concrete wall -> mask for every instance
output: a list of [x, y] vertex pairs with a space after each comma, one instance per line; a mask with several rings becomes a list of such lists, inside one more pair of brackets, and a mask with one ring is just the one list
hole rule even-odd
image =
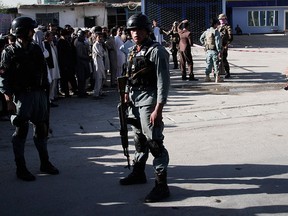
[[84, 27], [84, 18], [87, 17], [93, 16], [97, 17], [95, 25], [107, 25], [107, 11], [105, 7], [106, 6], [94, 6], [90, 5], [84, 6], [80, 6], [74, 7], [76, 6], [66, 7], [68, 6], [62, 7], [57, 6], [53, 7], [49, 6], [42, 5], [44, 6], [40, 6], [28, 8], [19, 8], [18, 11], [21, 16], [28, 16], [35, 19], [36, 18], [36, 14], [43, 13], [59, 13], [59, 26], [62, 27], [66, 24], [69, 24], [74, 27]]

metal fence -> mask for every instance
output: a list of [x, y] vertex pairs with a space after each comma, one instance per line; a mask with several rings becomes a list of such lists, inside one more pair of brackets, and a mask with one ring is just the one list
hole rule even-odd
[[199, 38], [202, 32], [207, 29], [210, 25], [210, 18], [216, 18], [222, 11], [222, 0], [145, 0], [144, 9], [146, 15], [151, 19], [157, 19], [159, 26], [166, 30], [170, 30], [174, 21], [180, 21], [186, 19], [188, 19], [190, 23], [190, 30], [193, 34], [194, 43], [199, 43]]

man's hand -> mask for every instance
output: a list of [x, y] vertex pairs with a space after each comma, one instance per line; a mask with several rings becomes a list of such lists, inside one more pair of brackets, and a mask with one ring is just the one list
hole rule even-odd
[[162, 112], [164, 104], [162, 104], [158, 103], [155, 108], [155, 109], [151, 114], [150, 118], [150, 122], [153, 126], [157, 126], [161, 125], [163, 117], [162, 116]]
[[11, 96], [4, 94], [5, 99], [7, 104], [7, 111], [14, 113], [16, 112], [16, 106], [13, 101], [12, 96]]

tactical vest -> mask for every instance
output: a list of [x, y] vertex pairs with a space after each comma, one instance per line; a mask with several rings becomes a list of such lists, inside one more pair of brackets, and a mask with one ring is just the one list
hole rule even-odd
[[205, 49], [208, 50], [214, 50], [216, 49], [215, 42], [215, 31], [209, 30], [206, 32], [205, 43]]
[[5, 50], [10, 57], [11, 55], [11, 60], [7, 69], [6, 69], [9, 76], [9, 82], [12, 88], [16, 91], [22, 91], [30, 89], [42, 89], [48, 86], [47, 72], [47, 68], [43, 54], [40, 47], [38, 45], [31, 43], [26, 51], [25, 50], [13, 44], [8, 46]]
[[157, 88], [157, 76], [156, 71], [155, 64], [149, 60], [150, 54], [153, 49], [160, 44], [152, 42], [150, 46], [144, 46], [138, 53], [136, 50], [136, 45], [130, 53], [129, 58], [128, 56], [127, 68], [128, 84], [129, 86], [136, 87], [140, 89], [153, 88]]

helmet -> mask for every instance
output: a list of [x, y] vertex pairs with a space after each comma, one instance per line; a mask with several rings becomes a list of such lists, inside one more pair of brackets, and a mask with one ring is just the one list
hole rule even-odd
[[221, 13], [218, 17], [218, 20], [227, 19], [227, 16], [226, 15], [222, 13], [222, 15]]
[[147, 16], [141, 13], [137, 14], [135, 14], [130, 17], [127, 22], [127, 30], [136, 29], [145, 29], [149, 32], [152, 32], [152, 25]]
[[30, 30], [38, 27], [36, 21], [29, 17], [16, 17], [12, 22], [11, 26], [12, 34], [17, 37], [24, 37], [28, 36]]

